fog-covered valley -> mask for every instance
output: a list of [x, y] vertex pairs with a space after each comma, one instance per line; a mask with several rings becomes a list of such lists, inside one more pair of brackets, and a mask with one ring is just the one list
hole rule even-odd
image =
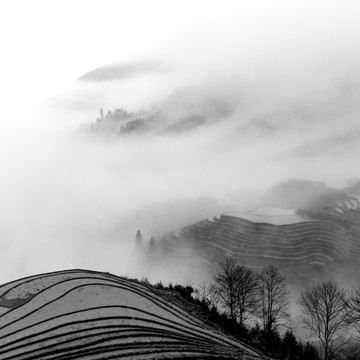
[[[360, 194], [359, 181], [360, 130], [359, 5], [351, 1], [343, 5], [333, 1], [316, 1], [309, 4], [257, 1], [248, 4], [231, 1], [224, 5], [217, 1], [177, 4], [159, 0], [126, 2], [104, 1], [49, 2], [38, 0], [33, 2], [19, 1], [0, 5], [0, 11], [6, 15], [0, 26], [0, 36], [4, 55], [0, 60], [0, 95], [2, 102], [0, 138], [0, 284], [30, 275], [66, 269], [90, 269], [157, 282], [199, 286], [205, 281], [212, 281], [219, 264], [229, 255], [256, 272], [274, 263], [288, 279], [292, 293], [292, 313], [299, 312], [294, 302], [302, 288], [317, 281], [332, 279], [348, 289], [358, 285], [358, 255]], [[139, 230], [142, 237], [141, 247], [134, 241]]]
[[[2, 190], [3, 221], [1, 228], [4, 243], [3, 260], [10, 275], [15, 271], [20, 275], [26, 272], [46, 271], [62, 265], [87, 267], [92, 263], [102, 269], [102, 264], [111, 265], [113, 271], [127, 272], [121, 257], [132, 247], [136, 230], [140, 228], [146, 237], [159, 236], [194, 222], [226, 211], [250, 209], [261, 205], [260, 196], [270, 187], [291, 178], [322, 181], [331, 187], [345, 187], [347, 181], [358, 177], [357, 158], [356, 98], [350, 99], [334, 86], [328, 108], [323, 110], [318, 99], [307, 99], [307, 106], [303, 105], [303, 94], [282, 103], [275, 99], [271, 109], [267, 108], [273, 94], [246, 102], [237, 88], [224, 99], [224, 94], [216, 88], [204, 91], [198, 85], [195, 97], [191, 88], [185, 88], [158, 102], [134, 109], [135, 111], [165, 108], [161, 125], [146, 132], [136, 131], [120, 137], [117, 132], [103, 133], [88, 133], [81, 130], [80, 125], [95, 123], [99, 108], [93, 111], [65, 110], [57, 103], [38, 112], [25, 111], [26, 123], [14, 131], [11, 140], [4, 138]], [[196, 116], [206, 118], [214, 100], [224, 105], [213, 114], [210, 122], [202, 122], [181, 130], [165, 130], [167, 122], [171, 124]], [[351, 102], [341, 116], [333, 109], [333, 91], [337, 102]], [[328, 151], [327, 147], [335, 143], [332, 137], [336, 137], [336, 150]], [[12, 276], [3, 272], [4, 281]], [[13, 254], [22, 261], [12, 261]], [[227, 108], [223, 116], [221, 108]], [[287, 208], [295, 208], [288, 203]], [[314, 150], [318, 143], [319, 151]]]

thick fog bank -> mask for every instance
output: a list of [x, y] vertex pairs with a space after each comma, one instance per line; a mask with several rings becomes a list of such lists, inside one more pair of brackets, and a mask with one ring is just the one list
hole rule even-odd
[[[276, 183], [289, 178], [324, 180], [329, 186], [343, 186], [348, 178], [358, 178], [357, 155], [358, 151], [357, 142], [349, 144], [347, 136], [342, 142], [341, 135], [352, 131], [356, 125], [355, 114], [359, 108], [354, 99], [337, 90], [335, 98], [339, 104], [345, 102], [351, 105], [343, 109], [342, 117], [332, 104], [333, 90], [320, 97], [306, 98], [305, 93], [281, 100], [281, 93], [269, 94], [265, 97], [258, 92], [254, 99], [240, 86], [228, 87], [218, 82], [205, 91], [203, 86], [197, 87], [197, 97], [175, 96], [158, 100], [154, 107], [166, 110], [171, 123], [172, 112], [176, 118], [181, 110], [186, 109], [186, 116], [203, 111], [205, 118], [208, 111], [207, 101], [227, 102], [226, 111], [223, 116], [220, 110], [212, 122], [186, 131], [166, 133], [162, 132], [122, 138], [117, 136], [92, 136], [78, 131], [81, 123], [94, 122], [97, 112], [61, 108], [58, 103], [42, 110], [29, 108], [21, 113], [21, 121], [8, 117], [22, 126], [16, 127], [13, 122], [3, 135], [2, 150], [1, 209], [2, 217], [0, 232], [2, 245], [3, 281], [31, 273], [70, 267], [87, 267], [124, 273], [133, 272], [131, 257], [125, 255], [132, 250], [136, 227], [141, 227], [147, 237], [159, 235], [223, 211], [243, 209], [257, 204], [257, 195]], [[317, 138], [322, 139], [326, 136], [336, 136], [338, 152], [296, 152], [310, 141], [314, 144]], [[214, 200], [205, 206], [196, 199], [208, 196]], [[184, 204], [169, 206], [173, 210], [167, 211], [169, 204], [184, 200]], [[162, 215], [157, 217], [155, 212], [163, 207]], [[318, 99], [327, 97], [327, 106]], [[189, 202], [192, 212], [187, 209], [186, 198]], [[142, 269], [136, 268], [140, 277]], [[250, 90], [255, 91], [252, 84]]]
[[[0, 240], [1, 282], [34, 273], [72, 267], [82, 267], [143, 276], [141, 264], [134, 265], [132, 251], [136, 231], [140, 228], [147, 240], [219, 212], [243, 209], [259, 204], [260, 195], [269, 187], [289, 178], [319, 180], [331, 187], [342, 187], [347, 179], [359, 178], [358, 160], [360, 149], [358, 125], [360, 82], [358, 35], [359, 31], [359, 6], [354, 2], [344, 5], [334, 1], [316, 1], [309, 4], [286, 4], [282, 1], [229, 2], [225, 5], [211, 1], [175, 5], [165, 1], [108, 2], [64, 1], [50, 4], [45, 1], [17, 1], [2, 5], [5, 20], [0, 24], [3, 40], [0, 93], [3, 102], [0, 138]], [[151, 128], [151, 133], [125, 137], [89, 136], [78, 131], [81, 125], [95, 122], [101, 107], [106, 112], [120, 107], [130, 112], [144, 111], [164, 114], [162, 128]], [[190, 122], [178, 123], [185, 118]]]

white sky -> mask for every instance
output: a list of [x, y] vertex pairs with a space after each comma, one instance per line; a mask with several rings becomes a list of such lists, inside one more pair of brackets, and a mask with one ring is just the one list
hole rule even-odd
[[148, 58], [163, 61], [175, 70], [204, 75], [224, 67], [252, 69], [258, 65], [270, 67], [274, 64], [294, 67], [329, 66], [324, 60], [331, 62], [351, 56], [354, 51], [359, 49], [359, 25], [360, 5], [358, 1], [201, 1], [82, 1], [78, 0], [64, 1], [30, 1], [4, 0], [0, 2], [1, 78], [1, 98], [12, 101], [20, 98], [24, 103], [27, 99], [38, 98], [68, 86], [74, 79], [95, 67], [115, 62], [135, 61]]
[[[303, 91], [321, 92], [322, 88], [316, 84], [333, 80], [328, 74], [337, 74], [358, 81], [360, 71], [360, 3], [356, 1], [290, 1], [286, 0], [222, 1], [173, 1], [47, 0], [1, 0], [0, 42], [1, 46], [0, 67], [0, 96], [2, 107], [0, 142], [3, 155], [15, 142], [18, 149], [32, 147], [28, 140], [32, 134], [31, 143], [47, 142], [49, 132], [72, 131], [80, 122], [93, 119], [100, 106], [110, 109], [118, 107], [134, 110], [165, 97], [178, 87], [206, 82], [213, 86], [231, 83], [241, 84], [251, 96], [256, 91], [271, 103], [276, 95], [280, 101], [285, 96]], [[121, 82], [91, 85], [84, 89], [74, 80], [99, 65], [154, 60], [163, 63], [167, 71]], [[48, 116], [48, 107], [61, 106], [79, 106], [83, 112], [77, 118], [61, 116]]]

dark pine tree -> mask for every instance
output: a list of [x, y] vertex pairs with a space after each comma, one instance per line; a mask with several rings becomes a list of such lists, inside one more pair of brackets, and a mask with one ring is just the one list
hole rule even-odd
[[135, 243], [137, 246], [141, 246], [143, 242], [142, 234], [141, 233], [139, 229], [136, 234], [135, 241]]

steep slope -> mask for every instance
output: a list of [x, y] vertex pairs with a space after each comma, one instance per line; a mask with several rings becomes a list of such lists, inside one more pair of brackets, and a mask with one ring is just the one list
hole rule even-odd
[[103, 273], [81, 270], [65, 271], [38, 275], [11, 282], [0, 287], [0, 359], [31, 359], [117, 359], [121, 358], [142, 359], [178, 358], [187, 359], [210, 359], [214, 358], [229, 359], [254, 359], [263, 358], [257, 352], [206, 325], [201, 319], [189, 314], [186, 310], [173, 302], [165, 290], [158, 290], [149, 285]]
[[229, 212], [188, 226], [172, 234], [168, 234], [161, 239], [158, 244], [159, 251], [168, 256], [173, 253], [186, 254], [189, 264], [195, 263], [206, 262], [209, 269], [215, 270], [217, 262], [227, 255], [234, 256], [241, 264], [257, 269], [270, 264], [278, 266], [291, 281], [306, 281], [334, 275], [351, 277], [356, 272], [360, 270], [360, 196], [352, 194], [345, 195], [341, 198], [330, 196], [320, 200], [323, 208], [299, 211], [294, 211], [268, 208], [260, 208], [250, 212]]

